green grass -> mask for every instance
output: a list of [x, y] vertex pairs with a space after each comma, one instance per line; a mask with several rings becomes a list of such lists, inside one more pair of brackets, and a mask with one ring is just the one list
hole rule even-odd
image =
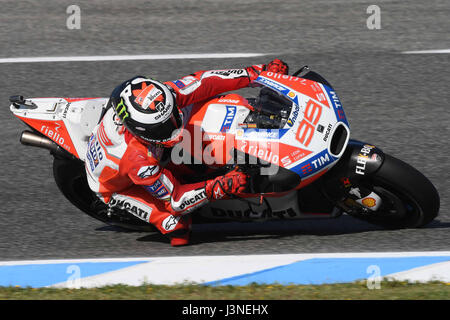
[[108, 300], [112, 299], [117, 300], [329, 300], [395, 300], [399, 299], [406, 300], [450, 300], [450, 283], [432, 282], [423, 284], [384, 280], [380, 284], [380, 289], [368, 289], [365, 282], [358, 282], [342, 284], [316, 285], [265, 285], [253, 284], [246, 286], [210, 286], [187, 284], [171, 286], [155, 285], [144, 285], [137, 287], [119, 285], [88, 289], [25, 288], [15, 287], [0, 287], [0, 299], [27, 300], [66, 300]]

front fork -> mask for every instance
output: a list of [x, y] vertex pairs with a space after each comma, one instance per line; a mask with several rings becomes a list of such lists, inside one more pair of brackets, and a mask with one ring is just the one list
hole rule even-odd
[[369, 214], [377, 210], [381, 207], [383, 202], [381, 197], [376, 193], [370, 181], [372, 176], [376, 173], [383, 163], [384, 159], [384, 153], [379, 149], [373, 145], [355, 140], [350, 140], [344, 153], [337, 163], [324, 177], [322, 184], [324, 192], [329, 199], [333, 201], [346, 212], [350, 214]]

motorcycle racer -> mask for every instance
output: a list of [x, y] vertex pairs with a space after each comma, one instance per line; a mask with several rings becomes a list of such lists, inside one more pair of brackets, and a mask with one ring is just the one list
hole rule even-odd
[[189, 106], [228, 91], [249, 87], [263, 70], [279, 73], [288, 74], [288, 65], [278, 58], [265, 65], [255, 65], [241, 69], [234, 69], [199, 71], [174, 81], [160, 82], [140, 75], [124, 82], [113, 90], [104, 115], [89, 139], [85, 162], [89, 186], [110, 209], [120, 208], [153, 225], [163, 234], [169, 236], [172, 247], [189, 244], [191, 224], [190, 212], [209, 202], [228, 198], [233, 195], [243, 194], [247, 185], [247, 177], [244, 173], [234, 170], [216, 178], [192, 184], [182, 184], [168, 167], [169, 161], [166, 151], [171, 148], [181, 140], [184, 125], [189, 119]]

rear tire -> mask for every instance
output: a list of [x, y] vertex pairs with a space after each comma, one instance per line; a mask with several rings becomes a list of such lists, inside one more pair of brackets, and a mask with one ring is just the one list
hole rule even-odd
[[55, 157], [53, 163], [53, 172], [55, 181], [58, 187], [63, 194], [72, 204], [85, 213], [94, 218], [105, 223], [123, 228], [129, 230], [138, 231], [153, 232], [158, 230], [152, 225], [140, 220], [129, 214], [126, 219], [115, 216], [108, 217], [106, 213], [107, 207], [91, 190], [87, 182], [86, 174], [83, 161], [64, 159]]
[[364, 184], [371, 185], [374, 191], [383, 198], [383, 203], [378, 211], [364, 215], [354, 216], [370, 223], [382, 226], [389, 229], [414, 228], [422, 227], [428, 224], [438, 215], [440, 204], [440, 200], [438, 192], [431, 182], [420, 172], [408, 164], [385, 153], [385, 158], [383, 164], [377, 172], [371, 176], [370, 181], [363, 180]]

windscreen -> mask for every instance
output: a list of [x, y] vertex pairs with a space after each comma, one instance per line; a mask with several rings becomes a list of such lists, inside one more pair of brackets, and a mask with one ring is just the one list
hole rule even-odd
[[293, 102], [270, 88], [264, 87], [260, 92], [258, 97], [251, 102], [256, 111], [250, 113], [245, 121], [246, 124], [252, 125], [257, 128], [272, 129], [279, 129], [283, 128], [290, 114]]

